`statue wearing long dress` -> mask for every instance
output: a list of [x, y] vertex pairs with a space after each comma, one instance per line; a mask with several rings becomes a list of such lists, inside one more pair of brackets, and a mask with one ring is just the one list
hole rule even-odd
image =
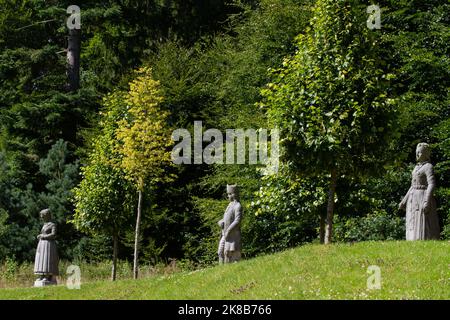
[[429, 161], [431, 153], [429, 145], [425, 143], [418, 143], [416, 153], [417, 164], [412, 173], [412, 182], [409, 190], [399, 205], [399, 209], [406, 210], [406, 240], [416, 240], [439, 239], [440, 233], [438, 217], [436, 209], [436, 203], [433, 192], [436, 186], [433, 167]]
[[238, 262], [241, 258], [241, 232], [240, 225], [243, 211], [239, 199], [238, 190], [236, 185], [227, 185], [227, 194], [230, 202], [225, 211], [223, 219], [218, 222], [218, 223], [222, 230], [222, 235], [219, 243], [218, 254], [220, 264], [225, 263]]
[[39, 279], [35, 281], [35, 286], [39, 287], [43, 286], [56, 284], [56, 276], [60, 274], [58, 269], [59, 259], [55, 240], [56, 238], [56, 224], [50, 221], [51, 219], [51, 214], [49, 209], [45, 209], [40, 212], [40, 216], [44, 223], [40, 234], [36, 237], [39, 241], [36, 252], [34, 270], [34, 274], [39, 275]]

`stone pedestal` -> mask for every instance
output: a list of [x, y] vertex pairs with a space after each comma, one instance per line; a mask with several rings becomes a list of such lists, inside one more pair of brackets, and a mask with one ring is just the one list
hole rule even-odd
[[57, 283], [57, 281], [52, 279], [51, 280], [45, 279], [37, 279], [34, 284], [34, 287], [43, 287], [47, 286], [56, 285]]

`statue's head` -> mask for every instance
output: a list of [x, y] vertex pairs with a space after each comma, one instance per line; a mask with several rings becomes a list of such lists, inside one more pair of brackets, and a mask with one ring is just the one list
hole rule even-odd
[[429, 144], [425, 143], [420, 143], [417, 145], [416, 152], [416, 160], [419, 162], [425, 162], [430, 160], [431, 152], [431, 150]]
[[229, 201], [231, 201], [238, 200], [239, 196], [239, 191], [237, 185], [227, 185], [227, 194]]
[[46, 222], [51, 220], [51, 214], [50, 209], [46, 208], [48, 209], [44, 209], [40, 211], [40, 216], [42, 220], [46, 221]]

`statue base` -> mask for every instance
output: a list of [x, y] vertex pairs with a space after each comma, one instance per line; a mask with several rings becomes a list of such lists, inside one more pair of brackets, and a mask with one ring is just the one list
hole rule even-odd
[[55, 285], [57, 284], [56, 280], [38, 279], [37, 279], [34, 284], [34, 287], [43, 287], [48, 286]]

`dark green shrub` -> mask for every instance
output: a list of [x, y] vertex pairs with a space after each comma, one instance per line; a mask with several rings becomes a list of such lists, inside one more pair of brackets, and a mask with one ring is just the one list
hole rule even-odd
[[357, 241], [369, 241], [402, 240], [405, 236], [405, 220], [403, 217], [389, 216], [385, 211], [378, 211], [363, 217], [357, 217], [345, 218], [339, 217], [336, 219], [335, 232], [336, 241], [346, 242]]

